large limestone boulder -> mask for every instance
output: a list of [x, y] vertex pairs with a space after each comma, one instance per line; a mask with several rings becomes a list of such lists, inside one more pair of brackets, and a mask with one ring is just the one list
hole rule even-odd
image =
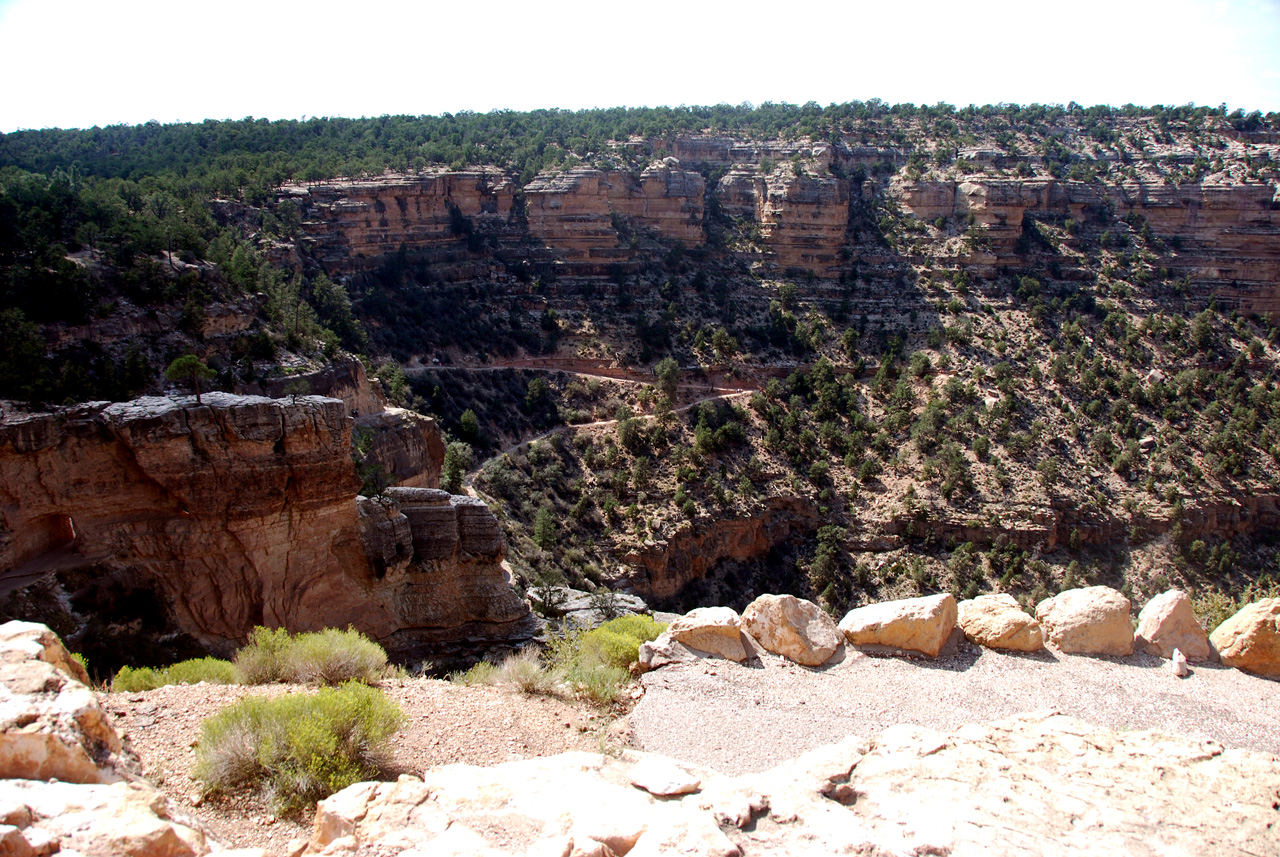
[[1036, 609], [1036, 618], [1041, 624], [1049, 643], [1064, 653], [1121, 656], [1133, 654], [1133, 631], [1130, 619], [1131, 601], [1118, 591], [1103, 585], [1069, 590], [1040, 602]]
[[1028, 854], [1209, 854], [1234, 856], [1280, 853], [1274, 801], [1280, 786], [1280, 762], [1273, 756], [1155, 732], [1117, 732], [1051, 713], [1037, 713], [945, 733], [913, 726], [894, 726], [871, 741], [856, 737], [813, 750], [768, 771], [735, 777], [631, 750], [617, 755], [569, 753], [490, 766], [450, 765], [429, 770], [422, 780], [356, 784], [320, 803], [307, 853], [398, 853], [490, 855], [568, 855], [941, 854], [1023, 857]]
[[672, 639], [691, 648], [738, 662], [745, 660], [750, 655], [741, 634], [741, 618], [737, 612], [727, 607], [709, 607], [695, 609], [671, 623], [666, 632]]
[[1280, 597], [1260, 600], [1247, 605], [1216, 628], [1210, 636], [1210, 641], [1219, 654], [1223, 663], [1249, 672], [1273, 678], [1280, 678]]
[[743, 610], [740, 627], [766, 650], [805, 666], [818, 666], [830, 659], [841, 645], [843, 638], [834, 621], [813, 602], [788, 595], [765, 594], [759, 597]]
[[46, 626], [39, 623], [12, 620], [0, 625], [0, 660], [4, 663], [16, 663], [31, 660], [41, 660], [54, 666], [71, 678], [87, 686], [91, 681], [83, 666], [73, 658], [56, 634]]
[[1134, 643], [1139, 650], [1164, 658], [1172, 658], [1174, 650], [1179, 650], [1191, 661], [1205, 661], [1210, 659], [1211, 651], [1207, 634], [1196, 619], [1190, 598], [1185, 592], [1172, 589], [1152, 598], [1140, 613]]
[[0, 627], [0, 778], [53, 779], [76, 783], [110, 783], [124, 776], [120, 737], [100, 707], [94, 693], [72, 675], [84, 675], [84, 670], [71, 658], [55, 635], [44, 625], [10, 622]]
[[954, 597], [950, 593], [931, 596], [883, 602], [855, 609], [846, 614], [838, 626], [846, 640], [853, 645], [875, 645], [920, 652], [932, 657], [937, 657], [955, 627], [957, 616], [957, 605]]
[[957, 621], [967, 640], [987, 648], [1027, 652], [1040, 651], [1044, 645], [1042, 628], [1036, 619], [1024, 611], [1013, 596], [1006, 593], [983, 595], [959, 603]]

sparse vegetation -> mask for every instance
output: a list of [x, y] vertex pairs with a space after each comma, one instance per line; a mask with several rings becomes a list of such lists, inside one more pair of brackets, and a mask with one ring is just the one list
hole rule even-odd
[[383, 776], [388, 756], [386, 743], [406, 722], [403, 712], [380, 691], [354, 681], [336, 687], [322, 688], [313, 693], [291, 694], [275, 698], [250, 696], [203, 722], [193, 774], [208, 793], [221, 793], [250, 788], [263, 788], [279, 812], [295, 812], [349, 785]]

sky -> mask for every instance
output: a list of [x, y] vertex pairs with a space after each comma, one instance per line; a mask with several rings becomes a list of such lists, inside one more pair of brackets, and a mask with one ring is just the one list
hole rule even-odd
[[563, 108], [868, 100], [923, 103], [1187, 104], [1280, 112], [1280, 0], [1067, 0], [1063, 2], [877, 2], [812, 0], [797, 4], [683, 0], [619, 3], [602, 0], [487, 0], [481, 3], [398, 0], [217, 0], [0, 0], [0, 130], [253, 118], [351, 117], [508, 109]]

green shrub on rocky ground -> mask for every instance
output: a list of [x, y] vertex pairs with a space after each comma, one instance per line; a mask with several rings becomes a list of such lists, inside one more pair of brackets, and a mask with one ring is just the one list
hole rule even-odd
[[213, 684], [237, 684], [236, 668], [228, 661], [207, 657], [179, 662], [168, 667], [157, 669], [147, 667], [135, 668], [123, 666], [113, 679], [111, 685], [112, 692], [137, 692], [150, 690], [167, 685], [182, 684], [195, 684], [203, 681]]
[[388, 760], [388, 739], [404, 726], [406, 718], [398, 706], [377, 689], [352, 681], [335, 688], [322, 688], [313, 694], [292, 694], [271, 699], [256, 696], [245, 699], [203, 722], [193, 775], [210, 795], [246, 788], [265, 788], [276, 810], [285, 813], [301, 809], [352, 784], [384, 776]]
[[640, 644], [655, 638], [667, 627], [647, 616], [629, 615], [614, 619], [588, 631], [571, 631], [552, 640], [542, 657], [532, 648], [510, 656], [498, 665], [482, 661], [467, 671], [451, 674], [449, 680], [468, 686], [491, 686], [506, 687], [528, 694], [573, 695], [599, 705], [608, 705], [617, 700], [620, 689], [630, 680], [630, 667], [637, 661]]
[[351, 679], [369, 683], [381, 678], [387, 669], [386, 653], [382, 648], [357, 631], [331, 629], [292, 636], [284, 629], [257, 628], [250, 643], [236, 653], [235, 662], [241, 681], [247, 684], [260, 684], [278, 681], [302, 683], [338, 684]]
[[275, 682], [309, 683], [335, 685], [350, 680], [372, 683], [385, 676], [388, 670], [386, 653], [382, 648], [357, 631], [331, 629], [292, 636], [286, 629], [255, 628], [252, 640], [235, 654], [234, 663], [207, 657], [184, 661], [165, 668], [123, 667], [113, 679], [111, 687], [114, 692], [136, 692], [173, 684], [193, 684], [202, 681], [220, 684], [261, 684]]

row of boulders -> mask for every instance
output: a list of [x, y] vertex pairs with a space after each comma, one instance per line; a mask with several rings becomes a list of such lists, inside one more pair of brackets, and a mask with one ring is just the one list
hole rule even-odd
[[136, 774], [137, 765], [88, 686], [88, 675], [51, 630], [42, 624], [13, 621], [0, 625], [0, 855], [39, 857], [55, 854], [91, 857], [196, 857], [210, 853], [262, 857], [262, 850], [226, 851], [207, 838], [197, 821], [180, 816], [161, 793]]
[[1280, 599], [1266, 599], [1247, 605], [1208, 635], [1198, 622], [1187, 594], [1173, 589], [1155, 597], [1140, 611], [1135, 631], [1129, 599], [1113, 588], [1095, 586], [1065, 591], [1039, 603], [1033, 617], [1009, 594], [986, 595], [957, 603], [953, 595], [945, 594], [877, 603], [852, 610], [837, 624], [814, 603], [791, 596], [765, 595], [752, 602], [740, 615], [727, 607], [699, 608], [675, 620], [658, 639], [641, 647], [641, 669], [648, 669], [709, 654], [741, 662], [760, 649], [810, 667], [826, 663], [844, 643], [873, 652], [910, 652], [937, 658], [958, 635], [985, 648], [1034, 653], [1048, 646], [1065, 653], [1127, 657], [1137, 650], [1181, 663], [1213, 660], [1264, 676], [1280, 678]]

